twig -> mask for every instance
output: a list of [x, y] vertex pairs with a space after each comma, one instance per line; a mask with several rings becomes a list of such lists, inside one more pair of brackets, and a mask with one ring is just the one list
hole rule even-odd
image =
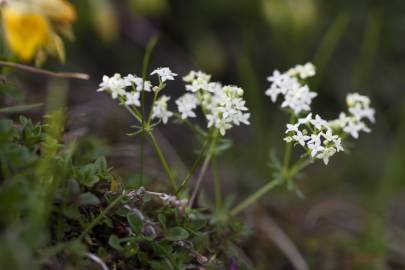
[[109, 269], [105, 263], [100, 259], [102, 258], [100, 258], [94, 254], [90, 253], [85, 254], [93, 261], [99, 265], [103, 270], [109, 270]]
[[12, 62], [6, 61], [1, 61], [0, 59], [0, 65], [3, 66], [11, 67], [25, 71], [26, 71], [47, 76], [65, 78], [79, 79], [83, 80], [87, 80], [91, 77], [89, 75], [84, 73], [64, 72], [55, 72], [27, 65]]
[[36, 104], [19, 105], [7, 107], [0, 108], [0, 113], [19, 113], [27, 111], [32, 110], [39, 108], [43, 106], [43, 103], [34, 103]]

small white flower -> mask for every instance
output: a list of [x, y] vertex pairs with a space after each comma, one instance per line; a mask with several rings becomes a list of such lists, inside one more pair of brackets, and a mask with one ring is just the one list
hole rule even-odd
[[271, 99], [273, 103], [275, 103], [277, 99], [278, 95], [282, 94], [281, 93], [281, 92], [280, 88], [276, 87], [275, 88], [273, 84], [271, 87], [266, 90], [265, 95], [269, 96]]
[[287, 131], [286, 129], [285, 133], [294, 132], [298, 132], [299, 130], [298, 131], [299, 124], [289, 124], [285, 125], [287, 126]]
[[126, 92], [125, 88], [131, 84], [124, 79], [123, 79], [120, 74], [117, 73], [113, 75], [115, 76], [109, 77], [105, 75], [104, 75], [102, 81], [99, 86], [98, 92], [107, 90], [111, 91], [111, 95], [113, 99], [115, 99], [119, 96], [123, 96], [127, 93]]
[[207, 121], [207, 128], [215, 127], [219, 131], [221, 135], [225, 135], [226, 131], [236, 125], [244, 124], [249, 125], [250, 114], [246, 105], [246, 102], [243, 98], [244, 91], [240, 87], [229, 85], [224, 86], [220, 83], [216, 82], [211, 82], [211, 76], [201, 71], [190, 71], [183, 79], [186, 83], [186, 90], [190, 92], [179, 98], [176, 102], [177, 106], [182, 118], [193, 117], [195, 116], [194, 110], [199, 104], [202, 108], [202, 110]]
[[139, 97], [140, 99], [140, 92], [135, 92], [136, 91], [132, 92], [126, 93], [126, 97], [125, 104], [127, 105], [131, 105], [138, 106], [138, 108], [141, 104], [140, 103]]
[[343, 131], [351, 135], [353, 138], [358, 139], [360, 130], [361, 131], [363, 131], [369, 134], [370, 130], [363, 122], [359, 121], [349, 121], [349, 122], [343, 129]]
[[327, 121], [326, 121], [323, 119], [318, 115], [316, 115], [314, 119], [311, 120], [311, 123], [316, 129], [321, 130], [322, 130], [322, 128], [327, 126], [328, 125]]
[[299, 86], [290, 90], [286, 92], [284, 101], [281, 105], [281, 107], [288, 107], [292, 109], [296, 115], [297, 115], [302, 112], [310, 110], [310, 106], [312, 102], [312, 99], [317, 96], [317, 93], [313, 92], [310, 91], [307, 85], [303, 85], [305, 86]]
[[314, 144], [308, 144], [308, 147], [311, 151], [311, 156], [314, 157], [318, 154], [316, 153], [322, 152], [324, 149], [324, 147], [320, 145]]
[[275, 70], [271, 76], [267, 77], [267, 80], [273, 84], [277, 86], [282, 86], [285, 81], [289, 79], [289, 77], [285, 74], [280, 73], [278, 70]]
[[164, 82], [168, 80], [174, 80], [174, 77], [178, 75], [177, 74], [172, 72], [168, 67], [160, 67], [162, 68], [158, 68], [153, 71], [152, 71], [151, 75], [155, 75], [156, 74], [161, 78], [162, 82]]
[[190, 93], [187, 93], [182, 96], [176, 100], [176, 103], [178, 107], [178, 110], [181, 114], [181, 118], [183, 119], [196, 117], [196, 115], [193, 110], [197, 107], [198, 103], [198, 99], [194, 95]]
[[208, 82], [210, 81], [211, 76], [201, 71], [195, 71], [191, 70], [187, 75], [183, 77], [183, 80], [186, 82], [191, 82], [195, 80], [200, 80]]
[[294, 139], [290, 136], [288, 136], [283, 139], [283, 140], [287, 142], [288, 143], [292, 142], [293, 140]]
[[375, 122], [374, 113], [375, 115], [375, 110], [371, 108], [367, 107], [363, 107], [358, 103], [353, 106], [349, 108], [349, 112], [357, 119], [355, 120], [360, 120], [364, 118], [370, 119], [368, 120], [373, 123]]
[[150, 92], [152, 88], [151, 82], [145, 80], [145, 82], [143, 79], [132, 74], [128, 74], [124, 79], [125, 80], [131, 84], [133, 84], [136, 90], [138, 91], [142, 91], [142, 89], [147, 92]]
[[317, 158], [322, 159], [323, 159], [325, 165], [328, 165], [330, 157], [331, 157], [336, 153], [336, 149], [331, 147], [327, 147], [329, 148], [325, 148], [321, 153], [317, 155]]
[[315, 67], [312, 63], [307, 63], [304, 65], [298, 65], [291, 69], [286, 73], [290, 75], [291, 76], [298, 76], [302, 79], [306, 79], [307, 78], [312, 77], [316, 74]]
[[321, 133], [325, 140], [329, 142], [333, 142], [339, 138], [339, 136], [337, 135], [333, 135], [332, 131], [331, 129], [327, 129], [327, 131], [323, 133]]
[[[315, 157], [321, 159], [323, 159], [325, 164], [329, 163], [329, 158], [336, 152], [343, 151], [343, 148], [341, 144], [341, 138], [337, 135], [333, 133], [332, 128], [329, 127], [328, 122], [324, 120], [318, 115], [312, 118], [312, 113], [310, 113], [304, 118], [299, 118], [295, 124], [287, 124], [287, 128], [286, 133], [290, 133], [283, 141], [289, 142], [294, 141], [298, 143], [307, 150], [309, 150], [311, 157]], [[301, 127], [303, 124], [304, 128]]]
[[209, 86], [208, 82], [203, 80], [200, 80], [196, 79], [198, 80], [193, 80], [191, 84], [187, 85], [186, 86], [186, 90], [192, 92], [196, 92], [200, 90], [208, 90]]
[[310, 137], [306, 135], [305, 135], [300, 131], [299, 131], [295, 134], [297, 135], [293, 135], [292, 138], [293, 139], [303, 146], [305, 146], [305, 142], [310, 139]]
[[364, 120], [367, 119], [374, 124], [375, 120], [375, 110], [370, 107], [371, 102], [369, 98], [366, 96], [361, 95], [357, 93], [347, 94], [346, 101], [348, 108], [349, 113], [346, 115], [344, 112], [340, 113], [339, 118], [329, 122], [329, 127], [336, 129], [342, 129], [346, 133], [356, 139], [359, 137], [359, 133], [362, 131], [367, 133], [371, 131], [367, 126]]
[[266, 79], [271, 82], [270, 87], [266, 90], [265, 94], [271, 98], [272, 102], [276, 102], [279, 95], [284, 95], [284, 100], [281, 105], [282, 108], [289, 108], [293, 110], [296, 115], [306, 111], [310, 111], [310, 107], [313, 98], [314, 98], [318, 95], [314, 92], [311, 92], [307, 85], [303, 85], [299, 82], [298, 77], [303, 79], [315, 75], [315, 67], [309, 63], [303, 66], [299, 65], [285, 73], [281, 73], [277, 70], [272, 73], [274, 74]]
[[344, 149], [342, 145], [341, 139], [340, 137], [335, 140], [334, 141], [335, 147], [337, 152], [345, 151], [344, 150]]
[[299, 125], [304, 124], [304, 125], [311, 122], [312, 118], [312, 113], [308, 113], [308, 115], [304, 118], [302, 118], [298, 119], [298, 123]]
[[369, 106], [371, 102], [369, 98], [369, 97], [361, 95], [357, 93], [351, 93], [346, 96], [346, 100], [347, 106], [351, 107], [355, 105], [357, 103], [359, 103], [366, 107], [368, 107]]
[[152, 117], [153, 119], [158, 118], [156, 119], [161, 119], [164, 124], [166, 124], [167, 123], [169, 118], [174, 114], [168, 110], [168, 102], [170, 99], [171, 98], [165, 95], [162, 95], [159, 99], [155, 101], [152, 111]]

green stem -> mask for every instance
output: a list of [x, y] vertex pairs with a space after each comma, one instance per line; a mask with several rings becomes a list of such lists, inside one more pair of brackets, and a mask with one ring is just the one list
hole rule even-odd
[[158, 39], [156, 35], [155, 37], [151, 38], [148, 43], [145, 50], [145, 53], [143, 61], [142, 70], [142, 79], [143, 79], [141, 95], [141, 102], [142, 126], [143, 128], [141, 133], [140, 144], [140, 176], [141, 176], [140, 180], [140, 184], [143, 185], [144, 159], [144, 154], [145, 132], [144, 130], [145, 126], [145, 93], [144, 89], [145, 81], [147, 78], [147, 72], [153, 48], [156, 46]]
[[[150, 126], [151, 122], [153, 108], [157, 98], [158, 94], [161, 91], [155, 91], [153, 96], [153, 100], [152, 101], [151, 106], [148, 117], [147, 122], [148, 126]], [[159, 89], [161, 86], [162, 85], [159, 85]], [[160, 76], [159, 79], [160, 81]]]
[[289, 176], [291, 176], [291, 177], [295, 175], [299, 172], [306, 167], [311, 164], [311, 160], [309, 159], [303, 159], [298, 161], [293, 165], [289, 171]]
[[215, 156], [214, 156], [211, 161], [211, 167], [213, 178], [214, 187], [215, 203], [216, 209], [222, 209], [222, 203], [221, 188], [220, 181], [218, 173], [217, 160]]
[[142, 116], [136, 108], [137, 107], [130, 106], [125, 104], [125, 100], [121, 97], [119, 99], [120, 101], [131, 115], [134, 116], [135, 119], [140, 123], [142, 123]]
[[207, 169], [212, 157], [213, 157], [215, 148], [217, 135], [218, 135], [217, 130], [215, 130], [213, 136], [208, 152], [204, 161], [198, 177], [193, 191], [189, 202], [189, 207], [192, 207], [194, 201], [198, 193], [201, 184]]
[[292, 147], [292, 143], [286, 143], [285, 151], [284, 156], [283, 167], [283, 171], [282, 176], [283, 174], [283, 179], [286, 181], [288, 177], [289, 171], [289, 165], [291, 157]]
[[[264, 195], [278, 185], [283, 181], [285, 182], [292, 177], [290, 167], [292, 148], [292, 143], [287, 143], [285, 149], [283, 165], [282, 176], [282, 181], [279, 181], [279, 179], [274, 180], [261, 187], [261, 188], [251, 195], [241, 203], [234, 208], [231, 212], [231, 216], [235, 216], [249, 206], [254, 203]], [[291, 111], [291, 115], [289, 123], [291, 124], [295, 121], [295, 116]]]
[[[282, 173], [284, 182], [285, 181], [287, 181], [289, 177], [289, 169], [291, 157], [292, 147], [292, 143], [286, 143], [285, 152], [284, 154], [283, 169]], [[295, 116], [293, 112], [291, 112], [290, 120], [289, 123], [291, 124], [294, 122], [295, 118]]]
[[163, 167], [171, 185], [174, 191], [178, 190], [177, 189], [177, 185], [175, 180], [173, 176], [167, 161], [162, 152], [161, 149], [152, 132], [147, 132], [154, 148], [158, 156]]
[[254, 203], [260, 198], [268, 192], [277, 186], [281, 184], [281, 182], [277, 180], [273, 180], [268, 183], [262, 187], [239, 204], [231, 211], [231, 216], [235, 216], [248, 207]]
[[78, 240], [82, 240], [84, 236], [86, 236], [89, 231], [100, 222], [102, 218], [104, 218], [107, 213], [118, 203], [124, 198], [125, 194], [126, 193], [123, 193], [119, 196], [112, 202], [94, 219], [91, 222], [83, 231], [79, 236], [77, 239]]
[[182, 182], [175, 194], [177, 195], [181, 192], [183, 188], [187, 186], [190, 180], [201, 161], [203, 156], [206, 151], [206, 147], [208, 143], [208, 140], [206, 140], [203, 145], [199, 154], [192, 165], [188, 173]]

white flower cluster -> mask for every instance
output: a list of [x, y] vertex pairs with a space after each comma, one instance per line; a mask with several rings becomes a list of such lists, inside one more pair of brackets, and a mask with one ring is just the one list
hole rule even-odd
[[176, 105], [177, 103], [178, 110], [181, 114], [181, 118], [183, 119], [196, 117], [196, 115], [194, 111], [194, 109], [196, 109], [198, 105], [198, 101], [197, 97], [193, 94], [189, 93], [187, 93], [182, 96], [176, 100]]
[[[150, 81], [144, 80], [136, 75], [130, 74], [124, 77], [117, 73], [110, 77], [104, 75], [102, 81], [99, 86], [98, 92], [103, 91], [108, 91], [114, 99], [120, 98], [123, 104], [130, 106], [131, 105], [138, 107], [142, 106], [140, 100], [142, 90], [146, 92], [151, 92], [154, 88]], [[167, 109], [167, 103], [170, 97], [162, 95], [155, 103], [152, 109], [152, 118], [156, 118], [161, 119], [163, 123], [167, 123], [168, 119], [174, 114]], [[157, 75], [162, 83], [168, 80], [174, 80], [174, 77], [178, 75], [174, 73], [168, 68], [165, 67], [154, 70], [150, 75]]]
[[[208, 128], [213, 127], [219, 130], [221, 135], [225, 135], [226, 131], [234, 126], [242, 123], [248, 125], [250, 115], [246, 106], [243, 97], [244, 92], [240, 87], [230, 85], [224, 86], [220, 83], [216, 82], [211, 82], [211, 76], [200, 71], [192, 71], [182, 79], [186, 82], [186, 93], [175, 101], [179, 112], [182, 119], [193, 118], [197, 116], [195, 110], [200, 106], [207, 121]], [[131, 74], [123, 77], [119, 73], [111, 77], [105, 75], [98, 91], [106, 91], [110, 93], [113, 99], [120, 98], [121, 104], [132, 105], [137, 107], [141, 106], [140, 99], [142, 90], [149, 92], [153, 90], [157, 94], [159, 86], [153, 86], [149, 81], [145, 81], [141, 78]], [[151, 113], [151, 118], [160, 120], [165, 124], [175, 114], [168, 109], [170, 97], [166, 95], [162, 95], [154, 101]], [[154, 70], [150, 75], [158, 75], [160, 86], [164, 87], [163, 83], [169, 80], [174, 80], [177, 74], [172, 72], [168, 67], [162, 67]]]
[[182, 79], [187, 82], [186, 87], [187, 93], [180, 97], [176, 102], [177, 106], [182, 118], [195, 117], [196, 115], [194, 111], [200, 105], [207, 120], [207, 125], [209, 129], [212, 126], [219, 130], [221, 135], [225, 135], [226, 131], [235, 125], [239, 125], [241, 123], [249, 125], [249, 116], [248, 109], [245, 105], [245, 101], [243, 98], [244, 91], [240, 87], [228, 85], [224, 86], [220, 83], [210, 81], [211, 76], [200, 71], [192, 71]]
[[312, 99], [316, 97], [318, 93], [311, 92], [309, 88], [306, 84], [303, 84], [299, 81], [311, 77], [315, 75], [315, 67], [310, 63], [303, 65], [298, 65], [284, 73], [280, 73], [279, 71], [275, 70], [272, 76], [270, 76], [266, 79], [271, 83], [271, 87], [266, 90], [265, 94], [270, 97], [273, 103], [275, 103], [279, 95], [284, 95], [284, 100], [281, 105], [282, 108], [289, 108], [293, 110], [294, 114], [299, 115], [300, 113], [310, 111], [311, 107]]
[[364, 121], [366, 119], [373, 123], [375, 122], [375, 110], [370, 107], [370, 99], [366, 96], [360, 95], [357, 93], [347, 94], [346, 101], [348, 108], [348, 114], [344, 113], [345, 112], [340, 113], [339, 118], [335, 120], [329, 122], [331, 127], [337, 129], [342, 129], [344, 133], [350, 134], [353, 138], [357, 139], [361, 131], [369, 133], [371, 131]]
[[[151, 91], [152, 86], [149, 81], [145, 81], [141, 78], [134, 75], [130, 74], [124, 77], [117, 73], [110, 77], [104, 75], [102, 83], [100, 83], [99, 87], [98, 92], [103, 91], [109, 91], [113, 99], [116, 99], [120, 97], [123, 99], [125, 104], [128, 105], [140, 106], [140, 92], [143, 90], [148, 92]], [[128, 87], [132, 87], [130, 91], [126, 91]]]
[[327, 121], [323, 119], [318, 115], [312, 118], [312, 113], [309, 113], [305, 118], [301, 118], [294, 124], [287, 124], [287, 130], [288, 136], [283, 139], [288, 143], [296, 142], [306, 149], [312, 158], [322, 159], [326, 166], [329, 162], [329, 158], [333, 156], [336, 153], [344, 150], [342, 146], [342, 142], [341, 138], [333, 133], [332, 129]]
[[[298, 65], [284, 73], [278, 71], [274, 71], [272, 76], [267, 79], [271, 82], [270, 88], [266, 90], [266, 95], [270, 96], [272, 101], [275, 103], [279, 95], [284, 95], [284, 100], [281, 107], [291, 109], [298, 120], [294, 123], [287, 124], [287, 136], [283, 139], [288, 143], [296, 143], [302, 146], [312, 158], [322, 159], [327, 166], [330, 158], [336, 153], [344, 150], [342, 144], [345, 134], [349, 134], [354, 138], [358, 138], [361, 131], [366, 132], [371, 132], [365, 122], [366, 119], [374, 124], [375, 120], [374, 116], [375, 110], [370, 107], [370, 99], [366, 96], [361, 95], [357, 93], [348, 94], [346, 100], [348, 108], [348, 113], [340, 113], [339, 118], [328, 122], [318, 115], [313, 116], [311, 112], [311, 107], [312, 99], [318, 95], [310, 91], [308, 86], [303, 83], [304, 80], [315, 75], [315, 67], [310, 63], [303, 65]], [[302, 117], [302, 112], [309, 112], [306, 117]]]

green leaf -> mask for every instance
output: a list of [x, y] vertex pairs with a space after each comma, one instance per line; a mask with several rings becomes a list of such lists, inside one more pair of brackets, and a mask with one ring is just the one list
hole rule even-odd
[[84, 193], [79, 196], [79, 204], [82, 205], [96, 205], [100, 203], [100, 201], [97, 196], [89, 192], [85, 193]]
[[192, 229], [197, 231], [203, 228], [207, 223], [207, 221], [203, 219], [196, 219], [194, 220], [190, 220], [189, 223], [190, 228], [192, 228]]
[[111, 247], [118, 251], [123, 251], [123, 247], [120, 245], [120, 241], [118, 237], [116, 235], [112, 234], [109, 238], [108, 242]]
[[75, 174], [76, 179], [82, 184], [88, 187], [91, 187], [99, 181], [99, 179], [97, 175], [96, 174], [96, 169], [94, 165], [95, 164], [89, 164], [82, 167], [78, 170], [76, 170], [74, 176]]
[[169, 269], [173, 268], [165, 262], [155, 261], [151, 261], [149, 262], [151, 269], [158, 270], [167, 270], [169, 266], [170, 267]]
[[69, 205], [71, 206], [66, 206], [62, 208], [63, 213], [67, 218], [72, 219], [78, 219], [80, 216], [80, 212], [77, 205]]
[[103, 175], [101, 176], [108, 175], [109, 170], [107, 165], [107, 161], [106, 161], [105, 157], [99, 157], [94, 163], [96, 169], [98, 174]]
[[158, 216], [158, 219], [162, 226], [164, 230], [167, 230], [166, 223], [166, 216], [162, 213], [161, 212]]
[[129, 223], [134, 232], [138, 234], [139, 233], [142, 231], [143, 226], [143, 222], [139, 216], [135, 214], [131, 213], [130, 212], [127, 216], [128, 223]]
[[0, 120], [0, 142], [8, 142], [12, 140], [15, 135], [15, 129], [13, 125], [13, 121], [7, 119], [4, 119]]
[[189, 232], [181, 227], [177, 226], [178, 227], [170, 228], [166, 233], [166, 239], [170, 241], [178, 241], [187, 239], [189, 236]]
[[69, 247], [69, 250], [74, 254], [81, 257], [84, 256], [88, 252], [87, 249], [86, 245], [78, 241], [74, 241]]

